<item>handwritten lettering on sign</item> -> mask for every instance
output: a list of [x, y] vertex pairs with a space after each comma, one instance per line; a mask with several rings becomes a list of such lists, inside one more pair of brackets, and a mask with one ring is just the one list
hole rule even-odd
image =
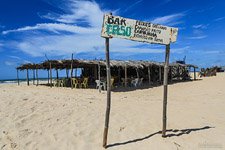
[[102, 30], [101, 36], [109, 38], [112, 37], [127, 39], [136, 41], [152, 43], [161, 44], [168, 44], [172, 42], [175, 42], [177, 38], [178, 29], [176, 28], [169, 27], [156, 24], [149, 23], [135, 20], [124, 18], [117, 16], [108, 15], [104, 15], [103, 25]]

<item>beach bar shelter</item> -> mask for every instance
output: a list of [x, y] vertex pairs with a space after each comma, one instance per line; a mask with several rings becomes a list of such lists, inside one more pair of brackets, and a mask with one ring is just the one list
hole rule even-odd
[[[59, 79], [58, 70], [66, 70], [66, 77], [69, 78], [69, 70], [71, 70], [71, 74], [70, 78], [73, 78], [72, 70], [79, 68], [82, 68], [82, 75], [94, 79], [90, 82], [94, 83], [94, 80], [98, 80], [102, 77], [106, 77], [106, 60], [82, 60], [74, 59], [72, 60], [48, 60], [43, 62], [39, 64], [35, 64], [31, 63], [24, 64], [16, 68], [16, 69], [21, 71], [26, 70], [27, 72], [27, 85], [29, 85], [29, 70], [33, 70], [33, 77], [34, 75], [34, 70], [36, 70], [36, 76], [37, 86], [39, 83], [38, 74], [38, 70], [42, 69], [48, 71], [48, 81], [50, 81], [49, 85], [52, 86], [52, 69], [56, 70], [56, 79]], [[158, 83], [156, 82], [162, 83], [164, 73], [163, 69], [164, 63], [156, 62], [152, 61], [148, 61], [116, 60], [110, 60], [110, 69], [114, 78], [116, 75], [118, 79], [117, 81], [120, 86], [121, 79], [124, 78], [124, 82], [123, 84], [126, 88], [128, 85], [128, 80], [130, 76], [135, 76], [138, 78], [142, 77], [146, 82], [147, 80], [149, 85], [152, 83]], [[176, 79], [184, 80], [184, 76], [188, 77], [188, 67], [195, 67], [197, 66], [187, 64], [171, 63], [169, 67], [170, 72], [169, 77], [171, 80]]]

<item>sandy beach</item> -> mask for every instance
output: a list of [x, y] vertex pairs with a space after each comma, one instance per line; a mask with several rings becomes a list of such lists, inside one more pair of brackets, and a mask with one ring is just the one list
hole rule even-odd
[[[182, 82], [169, 85], [168, 108], [167, 138], [162, 138], [160, 132], [162, 128], [162, 98], [163, 88], [162, 86], [144, 89], [135, 90], [124, 92], [112, 92], [112, 101], [108, 139], [109, 150], [130, 150], [183, 149], [187, 150], [194, 149], [225, 149], [225, 119], [224, 115], [225, 105], [225, 73], [220, 73], [213, 77], [203, 78], [199, 80], [191, 82]], [[15, 84], [1, 84], [0, 89], [0, 149], [5, 150], [11, 149], [26, 150], [98, 150], [103, 149], [102, 144], [106, 104], [106, 92], [99, 93], [96, 89], [77, 89], [36, 86], [32, 85], [28, 87], [24, 84], [19, 86]]]

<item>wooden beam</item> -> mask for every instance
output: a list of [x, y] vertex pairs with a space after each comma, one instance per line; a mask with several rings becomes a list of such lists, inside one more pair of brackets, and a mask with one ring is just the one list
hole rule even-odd
[[73, 75], [73, 54], [72, 52], [71, 61], [71, 78], [70, 83], [71, 81], [71, 87], [73, 90], [73, 85], [72, 81]]
[[139, 75], [138, 68], [136, 68], [137, 78], [139, 79], [140, 78]]
[[148, 68], [148, 75], [149, 81], [149, 85], [151, 85], [151, 69], [149, 65]]
[[29, 73], [28, 69], [26, 69], [27, 71], [27, 84], [29, 87]]
[[52, 87], [52, 66], [50, 61], [50, 87]]
[[196, 80], [196, 68], [194, 66], [194, 80]]
[[19, 73], [17, 68], [17, 81], [18, 85], [20, 85], [19, 78]]
[[160, 85], [162, 81], [162, 69], [160, 65], [159, 67], [159, 81]]
[[33, 85], [35, 85], [35, 69], [33, 69]]
[[59, 79], [58, 70], [57, 68], [56, 71], [56, 78]]
[[127, 65], [125, 65], [125, 87], [127, 87]]
[[50, 72], [49, 74], [49, 69], [47, 70], [48, 72], [48, 86], [49, 84], [49, 78], [50, 74], [49, 76]]
[[37, 82], [36, 86], [40, 85], [39, 84], [38, 73], [38, 69], [36, 69], [36, 78]]
[[98, 76], [99, 82], [101, 79], [101, 67], [99, 62], [98, 64]]

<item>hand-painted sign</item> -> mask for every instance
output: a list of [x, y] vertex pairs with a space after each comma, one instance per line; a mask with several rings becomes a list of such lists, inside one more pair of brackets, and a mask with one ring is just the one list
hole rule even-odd
[[149, 23], [135, 20], [124, 18], [117, 16], [108, 15], [104, 15], [103, 25], [102, 29], [101, 36], [107, 38], [114, 37], [126, 39], [143, 42], [153, 43], [160, 44], [164, 44], [166, 45], [176, 41], [178, 32], [178, 29], [176, 28], [169, 27], [156, 24]]

